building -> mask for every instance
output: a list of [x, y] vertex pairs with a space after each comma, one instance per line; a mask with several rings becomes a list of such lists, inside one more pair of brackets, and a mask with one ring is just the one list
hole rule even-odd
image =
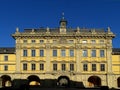
[[64, 17], [60, 20], [59, 24], [60, 24], [59, 28], [46, 28], [30, 29], [26, 29], [22, 32], [19, 31], [19, 28], [16, 28], [16, 32], [11, 36], [15, 39], [16, 46], [15, 44], [15, 47], [1, 47], [0, 50], [0, 68], [1, 86], [10, 86], [13, 79], [25, 79], [29, 80], [29, 84], [31, 85], [35, 84], [36, 85], [42, 85], [41, 80], [48, 80], [46, 79], [56, 80], [55, 82], [57, 86], [65, 85], [69, 85], [70, 81], [75, 82], [81, 82], [85, 87], [104, 86], [108, 85], [111, 89], [111, 87], [119, 88], [120, 86], [120, 49], [118, 48], [113, 48], [112, 45], [112, 40], [115, 36], [108, 26], [107, 30], [103, 29], [98, 29], [78, 28], [80, 27], [74, 28], [68, 28], [67, 25], [67, 21]]

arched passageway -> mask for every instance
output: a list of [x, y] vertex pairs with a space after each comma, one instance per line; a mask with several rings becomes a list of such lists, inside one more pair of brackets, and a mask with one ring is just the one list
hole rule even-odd
[[10, 87], [12, 85], [11, 81], [11, 77], [7, 75], [3, 75], [2, 77], [1, 75], [2, 87]]
[[58, 86], [62, 86], [69, 87], [70, 85], [70, 81], [68, 77], [66, 76], [60, 76], [58, 79], [57, 84]]
[[118, 77], [117, 82], [117, 86], [120, 87], [120, 77]]
[[35, 75], [32, 75], [27, 78], [29, 82], [29, 85], [33, 85], [31, 86], [36, 85], [40, 85], [40, 78], [39, 77]]
[[92, 87], [97, 87], [101, 86], [101, 81], [100, 77], [96, 76], [92, 76], [88, 78], [89, 86]]

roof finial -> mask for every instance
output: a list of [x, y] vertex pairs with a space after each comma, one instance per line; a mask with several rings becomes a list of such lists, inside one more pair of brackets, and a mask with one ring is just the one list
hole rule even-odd
[[62, 12], [62, 19], [64, 19], [64, 12]]

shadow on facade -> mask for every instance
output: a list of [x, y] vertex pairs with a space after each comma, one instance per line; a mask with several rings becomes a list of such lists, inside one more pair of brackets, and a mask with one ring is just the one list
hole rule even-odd
[[28, 79], [17, 79], [13, 80], [12, 85], [13, 88], [24, 88], [22, 87], [29, 88], [37, 88], [35, 87], [44, 88], [42, 87], [47, 88], [64, 88], [62, 87], [68, 88], [66, 87], [70, 88], [68, 87], [73, 88], [85, 88], [82, 82], [78, 82], [69, 80], [67, 82], [64, 78], [60, 78], [58, 79], [46, 79], [42, 80], [41, 78], [40, 83], [40, 85], [36, 84], [37, 85], [32, 85], [28, 84], [30, 83]]

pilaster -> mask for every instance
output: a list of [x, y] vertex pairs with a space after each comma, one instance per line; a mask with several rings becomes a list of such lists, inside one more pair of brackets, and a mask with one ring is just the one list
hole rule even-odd
[[21, 51], [20, 46], [20, 39], [17, 39], [16, 42], [16, 73], [20, 73], [20, 58], [21, 56], [20, 49]]
[[76, 72], [79, 73], [80, 73], [81, 69], [80, 71], [81, 66], [80, 61], [80, 46], [78, 45], [76, 45]]
[[112, 73], [112, 57], [111, 52], [112, 54], [112, 49], [111, 40], [108, 40], [107, 45], [106, 55], [107, 61], [107, 71], [108, 73]]
[[50, 72], [50, 44], [46, 44], [46, 72]]

